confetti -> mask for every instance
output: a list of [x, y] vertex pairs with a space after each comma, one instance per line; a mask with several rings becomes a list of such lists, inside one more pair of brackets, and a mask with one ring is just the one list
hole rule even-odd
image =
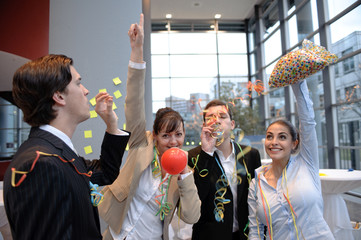
[[291, 84], [295, 83], [308, 77], [323, 69], [331, 63], [335, 63], [338, 59], [336, 55], [329, 52], [323, 47], [315, 44], [309, 40], [305, 39], [302, 44], [302, 48], [294, 51], [290, 52], [282, 57], [276, 64], [272, 72], [270, 77], [269, 82], [270, 87], [282, 87]]
[[117, 78], [113, 78], [113, 83], [116, 85], [118, 85], [122, 83], [122, 81], [118, 78], [120, 77], [115, 77]]

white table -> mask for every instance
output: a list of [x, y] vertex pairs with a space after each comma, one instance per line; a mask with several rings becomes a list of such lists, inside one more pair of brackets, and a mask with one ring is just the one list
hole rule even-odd
[[340, 239], [345, 240], [353, 240], [352, 229], [351, 223], [346, 204], [341, 194], [361, 186], [361, 171], [356, 170], [352, 171], [349, 171], [345, 169], [320, 169], [320, 176], [322, 188], [322, 194], [324, 202], [324, 217], [334, 235], [336, 240]]

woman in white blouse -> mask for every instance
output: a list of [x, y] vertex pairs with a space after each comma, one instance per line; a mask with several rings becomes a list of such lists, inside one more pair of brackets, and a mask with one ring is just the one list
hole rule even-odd
[[265, 146], [266, 151], [272, 160], [271, 164], [261, 167], [256, 170], [256, 176], [252, 181], [250, 186], [248, 198], [249, 210], [249, 240], [262, 239], [266, 235], [268, 240], [284, 240], [291, 239], [300, 240], [325, 239], [329, 240], [334, 238], [328, 226], [323, 217], [323, 204], [319, 174], [318, 144], [315, 127], [313, 104], [308, 91], [306, 81], [302, 81], [291, 85], [296, 98], [300, 127], [300, 133], [290, 122], [283, 120], [278, 120], [272, 123], [268, 128], [266, 133]]

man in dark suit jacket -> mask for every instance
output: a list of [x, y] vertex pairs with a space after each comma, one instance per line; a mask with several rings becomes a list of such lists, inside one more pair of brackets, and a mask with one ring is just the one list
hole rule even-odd
[[4, 201], [13, 239], [102, 239], [100, 228], [97, 206], [100, 196], [95, 184], [102, 185], [110, 184], [117, 178], [124, 151], [129, 138], [129, 133], [119, 130], [116, 115], [112, 109], [113, 99], [108, 93], [99, 93], [96, 97], [96, 111], [104, 121], [107, 127], [102, 145], [100, 160], [89, 161], [78, 156], [70, 140], [78, 124], [89, 118], [88, 90], [82, 85], [80, 76], [72, 64], [72, 59], [62, 55], [49, 55], [27, 63], [17, 70], [13, 79], [13, 96], [17, 105], [23, 112], [25, 121], [32, 126], [29, 137], [19, 148], [7, 170], [4, 180]]
[[249, 182], [254, 176], [254, 170], [261, 165], [260, 156], [259, 151], [248, 146], [242, 146], [235, 142], [231, 138], [231, 133], [235, 125], [230, 107], [224, 102], [219, 100], [213, 100], [206, 105], [203, 115], [204, 122], [201, 135], [201, 145], [189, 151], [188, 159], [188, 163], [194, 170], [195, 181], [202, 204], [201, 207], [201, 216], [199, 221], [193, 225], [192, 239], [208, 239], [206, 240], [217, 239], [247, 239], [248, 211], [248, 206], [247, 202]]

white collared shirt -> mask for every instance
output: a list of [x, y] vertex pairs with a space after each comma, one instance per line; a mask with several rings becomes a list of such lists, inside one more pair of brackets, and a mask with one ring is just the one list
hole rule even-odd
[[[110, 227], [110, 232], [114, 240], [122, 240], [125, 238], [129, 240], [147, 239], [154, 240], [161, 240], [163, 235], [163, 221], [160, 220], [160, 215], [156, 215], [160, 208], [159, 204], [155, 201], [158, 200], [160, 203], [162, 199], [162, 193], [161, 189], [163, 189], [163, 193], [166, 193], [168, 184], [168, 178], [172, 176], [167, 173], [163, 179], [159, 176], [154, 177], [152, 172], [153, 168], [153, 164], [150, 164], [141, 175], [138, 187], [130, 205], [129, 209], [123, 223], [121, 232], [117, 235]], [[179, 175], [181, 180], [194, 173], [190, 172]], [[177, 206], [172, 206], [169, 214], [171, 214], [172, 210]], [[164, 196], [164, 202], [167, 201], [166, 196]]]
[[62, 140], [64, 142], [77, 154], [77, 152], [74, 147], [70, 138], [64, 133], [58, 129], [50, 125], [46, 124], [47, 125], [42, 125], [39, 127], [40, 129], [51, 133]]
[[127, 215], [124, 220], [120, 234], [116, 234], [110, 227], [110, 232], [115, 240], [122, 240], [126, 237], [127, 240], [149, 239], [156, 240], [161, 240], [163, 233], [163, 223], [160, 219], [160, 216], [155, 214], [159, 211], [159, 206], [155, 200], [161, 201], [161, 197], [157, 198], [155, 197], [162, 194], [159, 187], [162, 187], [165, 193], [169, 181], [165, 181], [169, 176], [168, 174], [162, 179], [164, 182], [162, 186], [158, 186], [161, 184], [161, 177], [159, 176], [154, 177], [152, 173], [153, 164], [150, 164], [145, 170], [141, 176], [138, 187], [130, 205]]

